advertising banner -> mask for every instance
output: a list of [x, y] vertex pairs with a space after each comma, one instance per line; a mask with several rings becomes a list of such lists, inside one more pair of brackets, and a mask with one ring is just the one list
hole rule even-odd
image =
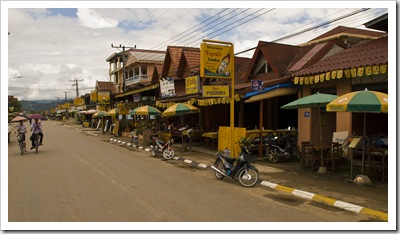
[[233, 63], [233, 48], [232, 46], [227, 46], [212, 44], [202, 43], [200, 47], [200, 71], [201, 77], [210, 78], [220, 78], [231, 79], [233, 75], [234, 68]]
[[168, 78], [161, 79], [160, 84], [161, 96], [162, 98], [167, 97], [171, 97], [175, 96], [175, 92], [174, 79], [173, 77], [166, 77]]
[[188, 77], [185, 79], [186, 93], [187, 94], [195, 94], [199, 92], [200, 90], [200, 86], [199, 77], [197, 76], [190, 76], [192, 77]]
[[203, 97], [229, 97], [229, 86], [203, 86]]

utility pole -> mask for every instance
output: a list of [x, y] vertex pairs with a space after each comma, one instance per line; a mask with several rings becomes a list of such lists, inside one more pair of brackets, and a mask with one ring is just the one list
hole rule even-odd
[[76, 86], [76, 91], [77, 99], [79, 97], [78, 84], [79, 81], [83, 81], [83, 79], [77, 80], [79, 79], [73, 79], [75, 80], [71, 80], [69, 81], [74, 82], [76, 83], [71, 86]]
[[130, 47], [122, 46], [121, 44], [118, 46], [114, 46], [112, 43], [111, 46], [113, 48], [122, 48], [122, 52], [123, 52], [122, 56], [123, 68], [123, 82], [122, 93], [126, 92], [125, 91], [125, 81], [126, 77], [125, 70], [126, 61], [125, 56], [125, 48], [130, 48], [128, 49], [136, 48], [136, 44], [134, 47]]
[[58, 99], [57, 105], [58, 104], [59, 106], [60, 102], [59, 101], [60, 97], [54, 97]]
[[65, 94], [65, 104], [67, 101], [67, 93], [70, 93], [71, 91], [66, 92], [68, 91], [62, 91], [60, 92]]

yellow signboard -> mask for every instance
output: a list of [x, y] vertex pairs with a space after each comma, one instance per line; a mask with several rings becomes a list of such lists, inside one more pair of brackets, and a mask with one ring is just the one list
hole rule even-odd
[[229, 97], [229, 86], [203, 86], [203, 97]]
[[200, 46], [200, 73], [201, 77], [210, 78], [225, 78], [230, 79], [233, 77], [234, 69], [233, 56], [234, 58], [233, 51], [233, 46], [220, 45], [207, 43], [202, 43]]
[[194, 94], [198, 93], [200, 89], [199, 88], [199, 77], [197, 76], [190, 76], [192, 77], [188, 77], [185, 79], [186, 93], [187, 94]]
[[90, 94], [90, 102], [97, 102], [97, 92], [98, 91], [92, 90]]
[[239, 153], [241, 149], [240, 148], [239, 144], [237, 144], [241, 137], [246, 137], [246, 128], [242, 128], [236, 127], [234, 128], [233, 139], [234, 143], [233, 141], [234, 150], [232, 154], [231, 145], [231, 138], [232, 140], [231, 133], [231, 128], [229, 127], [220, 126], [219, 128], [218, 135], [218, 150], [223, 150], [227, 149], [230, 150], [232, 159], [233, 158], [238, 158]]
[[97, 93], [97, 97], [98, 103], [103, 104], [109, 103], [110, 101], [110, 92], [108, 91], [98, 91]]
[[74, 106], [84, 106], [84, 98], [75, 98], [74, 101]]
[[119, 114], [124, 115], [129, 114], [129, 111], [126, 107], [125, 103], [118, 103], [117, 106], [119, 113]]

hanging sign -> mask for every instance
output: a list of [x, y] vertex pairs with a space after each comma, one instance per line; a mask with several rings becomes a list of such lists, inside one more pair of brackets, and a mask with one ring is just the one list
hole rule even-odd
[[233, 46], [226, 46], [207, 43], [202, 43], [200, 47], [200, 71], [201, 77], [210, 78], [224, 78], [231, 79], [233, 76], [234, 67], [233, 64]]
[[200, 88], [199, 81], [199, 77], [197, 76], [190, 76], [192, 77], [188, 77], [185, 79], [186, 93], [187, 94], [195, 94], [199, 92]]
[[175, 96], [175, 92], [174, 79], [173, 77], [169, 77], [161, 79], [160, 84], [161, 97], [163, 98], [166, 97], [171, 97]]

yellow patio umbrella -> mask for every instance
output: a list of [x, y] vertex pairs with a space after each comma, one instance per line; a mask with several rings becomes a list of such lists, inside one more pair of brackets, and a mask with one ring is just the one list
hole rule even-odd
[[177, 103], [167, 108], [162, 114], [165, 117], [171, 116], [175, 116], [187, 114], [198, 113], [199, 111], [200, 110], [196, 107], [191, 105], [181, 103]]
[[152, 115], [157, 116], [161, 115], [161, 111], [160, 111], [156, 108], [146, 105], [145, 106], [141, 106], [134, 109], [130, 111], [130, 114], [135, 115]]

